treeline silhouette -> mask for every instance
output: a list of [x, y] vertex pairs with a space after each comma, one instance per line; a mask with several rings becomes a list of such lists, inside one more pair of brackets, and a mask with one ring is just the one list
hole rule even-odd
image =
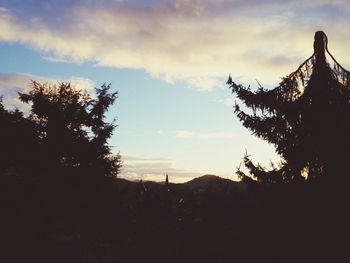
[[326, 61], [327, 41], [324, 32], [317, 32], [315, 38], [315, 53], [292, 74], [283, 79], [279, 87], [269, 91], [260, 87], [257, 92], [236, 84], [230, 78], [228, 82], [233, 91], [254, 113], [248, 116], [236, 105], [235, 110], [242, 123], [256, 135], [276, 145], [277, 152], [282, 155], [282, 164], [270, 170], [254, 164], [248, 155], [244, 157], [247, 173], [239, 169], [240, 183], [209, 175], [181, 184], [171, 184], [171, 175], [165, 175], [164, 183], [144, 182], [131, 182], [117, 177], [121, 166], [121, 157], [112, 153], [108, 140], [117, 125], [106, 121], [106, 112], [117, 98], [108, 84], [96, 89], [95, 97], [76, 89], [68, 83], [52, 85], [33, 82], [29, 93], [19, 93], [19, 100], [30, 105], [30, 112], [6, 109], [0, 101], [0, 225], [1, 245], [0, 262], [153, 262], [347, 262], [349, 192], [347, 174], [347, 150], [349, 139], [347, 116], [349, 105], [349, 75], [336, 61], [333, 70]]

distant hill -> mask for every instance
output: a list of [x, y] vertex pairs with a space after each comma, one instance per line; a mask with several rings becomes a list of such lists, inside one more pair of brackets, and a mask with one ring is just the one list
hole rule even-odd
[[[245, 191], [247, 187], [246, 183], [242, 182], [234, 181], [211, 174], [208, 174], [195, 178], [187, 182], [178, 184], [174, 183], [169, 183], [173, 189], [187, 189], [193, 191], [197, 191], [204, 192], [208, 191], [213, 192], [225, 192], [233, 190], [240, 191]], [[135, 181], [129, 181], [125, 179], [118, 179], [118, 186], [123, 189], [136, 189], [139, 182]], [[161, 188], [164, 184], [164, 182], [158, 182], [146, 181], [142, 183], [148, 188], [151, 189], [157, 189]]]
[[224, 183], [232, 183], [233, 181], [228, 179], [222, 178], [218, 176], [210, 174], [207, 174], [193, 179], [185, 183], [184, 184], [196, 186], [201, 186], [210, 184], [214, 182], [219, 183], [219, 182]]
[[200, 190], [207, 190], [216, 192], [219, 191], [224, 191], [232, 189], [240, 189], [242, 190], [246, 188], [246, 187], [245, 183], [241, 182], [234, 181], [214, 175], [208, 174], [203, 176], [195, 178], [183, 184], [184, 186], [193, 190], [197, 189]]

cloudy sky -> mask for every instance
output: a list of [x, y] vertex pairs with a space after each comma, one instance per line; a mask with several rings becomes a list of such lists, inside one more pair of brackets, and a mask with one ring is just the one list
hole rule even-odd
[[124, 161], [122, 176], [132, 179], [163, 180], [165, 172], [169, 174], [170, 180], [178, 182], [185, 181], [193, 177], [209, 173], [229, 178], [236, 179], [234, 172], [246, 150], [260, 163], [267, 164], [278, 159], [272, 146], [253, 137], [242, 126], [234, 116], [232, 108], [235, 99], [224, 84], [230, 72], [235, 81], [256, 87], [256, 79], [267, 88], [275, 87], [281, 78], [296, 69], [300, 63], [312, 54], [313, 35], [316, 30], [324, 30], [328, 36], [330, 50], [342, 65], [349, 68], [350, 62], [349, 42], [350, 2], [341, 0], [284, 0], [100, 0], [0, 0], [0, 93], [4, 95], [6, 107], [21, 107], [15, 97], [17, 91], [27, 89], [30, 80], [55, 83], [60, 80], [72, 81], [77, 87], [89, 89], [111, 82], [113, 90], [119, 91], [118, 101], [109, 112], [108, 118], [117, 117], [118, 128], [110, 142], [115, 152], [120, 151]]

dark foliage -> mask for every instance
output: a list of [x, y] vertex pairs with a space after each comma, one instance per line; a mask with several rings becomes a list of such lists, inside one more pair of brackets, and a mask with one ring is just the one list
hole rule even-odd
[[[258, 181], [264, 183], [300, 182], [306, 180], [325, 179], [330, 178], [335, 181], [346, 179], [348, 170], [346, 153], [350, 145], [350, 123], [348, 119], [350, 115], [350, 73], [338, 64], [327, 48], [328, 41], [326, 35], [321, 31], [315, 33], [314, 54], [309, 58], [294, 72], [283, 79], [279, 86], [271, 90], [267, 90], [260, 86], [256, 92], [233, 82], [231, 76], [227, 82], [232, 90], [243, 103], [252, 110], [253, 114], [248, 114], [241, 110], [239, 106], [235, 105], [235, 113], [243, 124], [257, 136], [275, 145], [276, 151], [282, 158], [281, 164], [269, 170], [253, 163], [247, 154], [244, 158], [244, 164], [248, 169], [250, 176], [238, 169], [237, 173], [242, 178], [252, 177]], [[326, 54], [330, 56], [331, 64], [326, 61]]]
[[19, 205], [11, 210], [13, 222], [7, 222], [5, 233], [7, 242], [5, 248], [12, 247], [0, 256], [8, 256], [4, 262], [23, 262], [27, 260], [33, 262], [69, 263], [150, 262], [188, 263], [193, 262], [239, 262], [244, 263], [267, 262], [271, 263], [288, 262], [340, 262], [346, 250], [341, 238], [346, 238], [345, 226], [348, 218], [342, 206], [345, 202], [333, 202], [336, 198], [325, 195], [329, 189], [323, 189], [313, 185], [305, 185], [297, 188], [290, 186], [264, 188], [259, 186], [254, 189], [241, 182], [234, 182], [213, 177], [207, 178], [203, 177], [185, 184], [159, 184], [151, 182], [134, 183], [121, 179], [117, 179], [118, 189], [117, 194], [109, 195], [112, 204], [108, 204], [108, 199], [99, 197], [97, 201], [90, 200], [86, 209], [74, 207], [78, 212], [63, 209], [49, 218], [47, 208], [41, 207], [33, 212], [31, 202], [27, 201], [26, 205], [31, 205], [29, 210]]
[[23, 117], [23, 113], [18, 110], [10, 111], [6, 110], [0, 100], [0, 121], [1, 125], [0, 134], [1, 145], [0, 156], [0, 175], [2, 179], [6, 178], [10, 180], [24, 179], [25, 174], [34, 172], [36, 166], [35, 164], [39, 159], [37, 155], [31, 153], [40, 147], [37, 139], [39, 135], [34, 123], [26, 118]]
[[[0, 203], [2, 208], [1, 227], [1, 232], [8, 248], [3, 255], [6, 262], [22, 262], [26, 254], [29, 258], [34, 257], [36, 262], [49, 262], [55, 262], [51, 259], [46, 258], [53, 251], [44, 251], [53, 245], [53, 235], [67, 233], [72, 236], [79, 237], [83, 242], [102, 231], [103, 225], [98, 218], [116, 218], [113, 208], [116, 194], [115, 181], [121, 165], [120, 156], [112, 153], [108, 141], [115, 127], [114, 123], [105, 122], [105, 113], [117, 98], [117, 93], [109, 93], [110, 85], [104, 85], [96, 90], [96, 97], [92, 97], [85, 92], [75, 89], [68, 83], [61, 83], [57, 86], [33, 82], [31, 92], [18, 94], [21, 101], [30, 105], [31, 109], [29, 114], [25, 114], [18, 110], [11, 111], [6, 110], [0, 102], [0, 121], [1, 125], [0, 134]], [[21, 254], [16, 253], [17, 249], [21, 250]], [[91, 227], [91, 231], [86, 230]]]
[[96, 90], [97, 97], [93, 99], [88, 93], [73, 89], [70, 83], [62, 83], [58, 86], [54, 86], [33, 82], [31, 91], [27, 94], [23, 93], [19, 94], [21, 100], [25, 103], [31, 103], [31, 113], [27, 120], [32, 122], [38, 135], [37, 141], [40, 146], [41, 158], [41, 163], [47, 166], [50, 172], [61, 173], [61, 169], [77, 170], [86, 177], [98, 175], [99, 176], [115, 177], [119, 170], [120, 164], [118, 155], [112, 155], [108, 146], [107, 141], [111, 136], [115, 126], [113, 123], [104, 122], [106, 110], [114, 103], [117, 93], [108, 94], [109, 86], [104, 85]]

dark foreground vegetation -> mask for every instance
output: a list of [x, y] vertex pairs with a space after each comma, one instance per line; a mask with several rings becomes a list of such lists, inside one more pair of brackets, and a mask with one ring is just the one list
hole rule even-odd
[[[237, 170], [243, 181], [236, 182], [209, 175], [182, 184], [143, 182], [131, 182], [117, 178], [121, 163], [120, 156], [113, 153], [107, 142], [116, 126], [105, 121], [105, 113], [118, 96], [105, 85], [97, 89], [94, 97], [75, 89], [68, 83], [61, 83], [57, 87], [33, 82], [32, 91], [18, 96], [32, 107], [29, 113], [8, 110], [0, 103], [0, 231], [1, 245], [0, 262], [104, 263], [111, 262], [219, 262], [348, 262], [349, 226], [349, 172], [347, 151], [350, 147], [350, 126], [347, 118], [350, 114], [350, 74], [337, 64], [333, 71], [325, 60], [326, 40], [324, 33], [317, 32], [315, 44], [315, 54], [294, 73], [284, 79], [279, 87], [271, 91], [261, 88], [255, 93], [229, 79], [230, 87], [247, 106], [253, 109], [253, 115], [248, 115], [236, 107], [236, 113], [246, 127], [256, 135], [274, 144], [283, 162], [270, 170], [254, 164], [248, 156], [243, 159], [249, 174]], [[256, 109], [263, 111], [257, 115]]]
[[291, 185], [265, 187], [255, 186], [214, 178], [205, 178], [206, 184], [176, 184], [134, 183], [120, 179], [114, 181], [91, 185], [71, 181], [48, 183], [39, 182], [27, 184], [17, 181], [2, 183], [1, 196], [2, 217], [1, 215], [2, 262], [199, 262], [341, 262], [348, 257], [348, 187], [324, 185]]

